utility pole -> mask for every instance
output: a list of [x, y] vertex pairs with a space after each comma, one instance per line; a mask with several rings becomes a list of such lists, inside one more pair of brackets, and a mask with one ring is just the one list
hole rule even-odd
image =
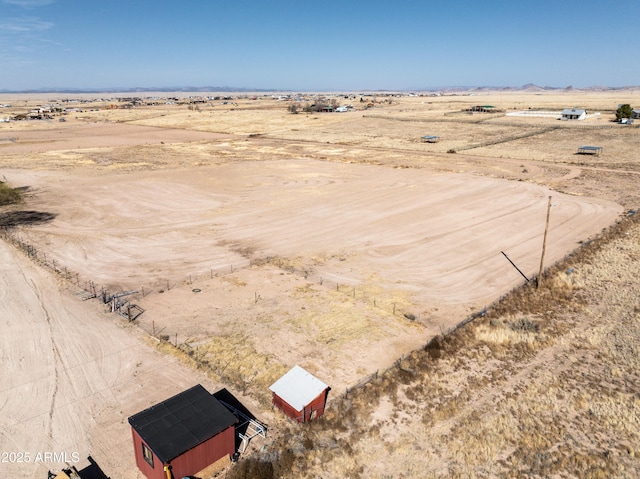
[[542, 278], [543, 266], [544, 258], [546, 247], [546, 243], [548, 231], [550, 215], [550, 210], [551, 206], [552, 196], [548, 196], [548, 204], [547, 211], [545, 228], [544, 232], [543, 243], [541, 258], [540, 263], [539, 272], [536, 283], [536, 287], [539, 288], [541, 284]]

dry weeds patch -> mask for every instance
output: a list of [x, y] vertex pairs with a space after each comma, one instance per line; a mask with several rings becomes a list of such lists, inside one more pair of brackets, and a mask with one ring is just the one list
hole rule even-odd
[[[367, 477], [542, 477], [633, 478], [640, 472], [636, 450], [640, 435], [640, 403], [635, 386], [639, 381], [637, 364], [640, 333], [637, 298], [640, 293], [637, 283], [629, 283], [624, 293], [609, 287], [611, 278], [625, 282], [640, 274], [640, 263], [627, 259], [637, 253], [640, 223], [626, 220], [577, 252], [574, 256], [548, 273], [541, 292], [528, 287], [514, 292], [484, 318], [432, 343], [426, 349], [407, 356], [392, 369], [345, 397], [335, 398], [325, 418], [298, 431], [297, 437], [281, 442], [305, 474], [280, 470], [276, 458], [275, 467], [285, 477], [309, 477], [317, 474], [334, 476]], [[328, 437], [350, 438], [348, 447], [338, 439], [338, 448], [315, 447], [311, 456], [293, 445], [310, 437], [314, 444], [329, 444]], [[490, 344], [502, 344], [505, 354], [494, 355]], [[546, 340], [535, 339], [544, 332]]]

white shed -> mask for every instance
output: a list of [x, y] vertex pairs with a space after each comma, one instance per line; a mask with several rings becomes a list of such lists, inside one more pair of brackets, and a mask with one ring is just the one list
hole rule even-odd
[[562, 111], [561, 116], [561, 120], [584, 120], [587, 114], [586, 110], [582, 109], [577, 109], [567, 108]]
[[296, 365], [288, 372], [268, 388], [272, 391], [272, 399], [273, 405], [279, 408], [289, 417], [299, 422], [306, 422], [314, 418], [323, 415], [329, 390], [329, 386], [299, 366]]

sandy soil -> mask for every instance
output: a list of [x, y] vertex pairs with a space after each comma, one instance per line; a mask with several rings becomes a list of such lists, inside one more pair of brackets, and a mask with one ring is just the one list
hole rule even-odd
[[[9, 335], [3, 335], [3, 364], [8, 364], [10, 381], [2, 396], [2, 449], [72, 451], [94, 456], [111, 477], [137, 477], [132, 454], [123, 459], [121, 451], [130, 449], [127, 416], [199, 381], [214, 391], [219, 384], [249, 395], [259, 417], [270, 418], [267, 386], [295, 363], [307, 368], [339, 392], [424, 344], [427, 340], [491, 303], [524, 280], [500, 252], [504, 251], [530, 278], [538, 271], [548, 196], [553, 198], [544, 264], [550, 265], [616, 220], [625, 208], [637, 203], [635, 160], [624, 152], [639, 141], [636, 129], [624, 143], [610, 141], [605, 162], [573, 164], [575, 143], [583, 130], [549, 131], [548, 135], [563, 151], [560, 162], [548, 154], [545, 142], [513, 141], [518, 147], [505, 158], [504, 145], [451, 155], [418, 142], [406, 128], [406, 107], [380, 108], [404, 120], [390, 123], [355, 114], [303, 116], [267, 109], [256, 112], [241, 104], [238, 110], [213, 108], [199, 114], [183, 111], [130, 113], [136, 125], [103, 121], [124, 112], [93, 112], [91, 122], [76, 119], [36, 127], [0, 124], [0, 172], [14, 186], [28, 187], [25, 208], [54, 214], [53, 222], [18, 228], [18, 235], [36, 248], [39, 261], [64, 273], [65, 283], [3, 246], [2, 279], [8, 300], [0, 305]], [[111, 292], [133, 289], [140, 291], [129, 298], [147, 310], [132, 326], [111, 314], [96, 300], [82, 302], [66, 289], [80, 290], [89, 280]], [[144, 331], [165, 336], [193, 358], [211, 365], [212, 381], [144, 345]], [[482, 137], [512, 136], [514, 126], [472, 126], [459, 144], [470, 145]], [[440, 116], [451, 104], [432, 106], [413, 100], [405, 106]], [[0, 464], [0, 471], [17, 474], [23, 466]], [[45, 465], [29, 463], [27, 475], [37, 476]]]
[[220, 138], [220, 135], [204, 132], [166, 129], [104, 122], [88, 122], [70, 121], [71, 126], [64, 125], [60, 127], [54, 123], [48, 123], [49, 128], [20, 130], [5, 129], [0, 137], [0, 153], [9, 155], [38, 153], [56, 150], [66, 150], [123, 146], [132, 145], [157, 144], [176, 142], [210, 141]]
[[[504, 251], [529, 278], [538, 273], [549, 189], [521, 182], [508, 182], [462, 174], [438, 174], [303, 160], [252, 164], [250, 168], [241, 163], [201, 169], [104, 175], [7, 171], [8, 176], [37, 192], [30, 206], [57, 215], [50, 224], [33, 226], [22, 233], [24, 239], [41, 247], [50, 260], [110, 291], [145, 290], [145, 298], [135, 298], [159, 328], [166, 326], [169, 336], [199, 342], [208, 336], [243, 330], [269, 316], [268, 328], [245, 340], [276, 362], [291, 366], [313, 356], [315, 371], [336, 389], [342, 389], [392, 362], [471, 313], [479, 311], [524, 279], [500, 252]], [[551, 264], [573, 250], [579, 241], [599, 232], [623, 211], [613, 203], [554, 193], [545, 264]], [[353, 314], [364, 316], [357, 327], [339, 312], [313, 300], [342, 301], [329, 295], [342, 284]], [[275, 265], [251, 266], [272, 257], [287, 259], [299, 272], [282, 272]], [[350, 324], [329, 330], [323, 317], [332, 316]], [[415, 323], [408, 322], [400, 313], [411, 313], [419, 317]], [[388, 318], [389, 302], [396, 302], [396, 314]], [[174, 290], [161, 296], [152, 293], [175, 286]], [[194, 297], [191, 291], [196, 285], [204, 293]], [[238, 278], [236, 286], [228, 288], [230, 278]], [[233, 319], [234, 328], [222, 327]], [[180, 286], [188, 293], [179, 297]]]
[[[187, 369], [170, 356], [159, 354], [139, 331], [115, 321], [113, 316], [99, 313], [91, 302], [83, 302], [49, 272], [27, 260], [4, 242], [0, 242], [0, 316], [4, 333], [0, 337], [0, 350], [2, 354], [2, 370], [0, 439], [2, 453], [16, 453], [3, 456], [0, 468], [1, 477], [46, 477], [47, 470], [59, 470], [66, 462], [80, 469], [88, 465], [86, 459], [90, 454], [110, 477], [129, 478], [140, 477], [135, 466], [127, 417], [199, 382], [213, 392], [223, 386], [208, 379], [206, 375]], [[51, 460], [47, 455], [52, 453], [63, 460]]]

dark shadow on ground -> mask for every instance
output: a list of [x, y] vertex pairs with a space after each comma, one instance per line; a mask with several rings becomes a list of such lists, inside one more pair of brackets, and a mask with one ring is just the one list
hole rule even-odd
[[88, 455], [88, 460], [91, 464], [79, 471], [79, 474], [82, 479], [109, 479], [109, 477], [102, 471], [100, 467], [92, 457]]
[[[71, 466], [61, 471], [62, 477], [68, 477], [73, 479], [77, 478], [82, 479], [110, 479], [102, 470], [95, 460], [90, 456], [88, 456], [89, 465], [79, 471], [75, 466]], [[49, 471], [48, 476], [49, 479], [54, 479], [58, 476], [56, 473]]]
[[15, 211], [0, 213], [0, 227], [6, 228], [10, 228], [18, 226], [26, 226], [45, 223], [52, 221], [57, 215], [53, 213], [36, 211], [23, 210], [21, 211]]

